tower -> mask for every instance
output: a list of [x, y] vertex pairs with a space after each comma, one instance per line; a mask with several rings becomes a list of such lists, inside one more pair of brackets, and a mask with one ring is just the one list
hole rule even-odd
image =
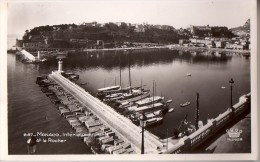
[[59, 73], [63, 72], [63, 61], [60, 59], [58, 62], [58, 71]]
[[42, 59], [40, 57], [40, 51], [38, 51], [38, 60]]

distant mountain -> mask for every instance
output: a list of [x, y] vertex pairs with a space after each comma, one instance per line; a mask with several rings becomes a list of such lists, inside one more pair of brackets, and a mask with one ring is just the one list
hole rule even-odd
[[248, 19], [244, 25], [243, 27], [246, 29], [250, 30], [250, 19]]
[[239, 36], [245, 35], [249, 35], [250, 33], [250, 19], [248, 19], [243, 26], [235, 27], [236, 28], [231, 28], [231, 31], [235, 34]]

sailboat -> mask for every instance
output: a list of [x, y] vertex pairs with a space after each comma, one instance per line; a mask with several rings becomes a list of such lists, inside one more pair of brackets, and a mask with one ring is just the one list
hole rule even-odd
[[[144, 98], [148, 97], [148, 91], [143, 90], [142, 87], [132, 87], [131, 82], [131, 74], [130, 67], [131, 63], [130, 58], [130, 53], [129, 56], [129, 87], [119, 89], [122, 91], [118, 91], [113, 97], [112, 95], [106, 97], [105, 100], [108, 101], [115, 102], [119, 105], [122, 105], [120, 104], [126, 102], [130, 103], [131, 102], [141, 100], [138, 98]], [[120, 62], [120, 87], [121, 85], [121, 60]], [[112, 98], [110, 97], [112, 96]]]

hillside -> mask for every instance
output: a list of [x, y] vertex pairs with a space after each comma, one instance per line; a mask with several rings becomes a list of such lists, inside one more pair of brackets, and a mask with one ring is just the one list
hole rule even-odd
[[[164, 25], [159, 26], [149, 25], [148, 24], [142, 25], [133, 25], [124, 23], [120, 23], [120, 25], [113, 23], [107, 23], [102, 26], [96, 23], [92, 24], [86, 24], [77, 25], [73, 24], [66, 24], [50, 26], [44, 26], [36, 27], [30, 30], [31, 31], [27, 30], [24, 35], [23, 38], [24, 43], [36, 42], [40, 42], [47, 43], [54, 47], [85, 47], [95, 43], [100, 39], [106, 45], [110, 43], [115, 44], [122, 44], [122, 42], [138, 42], [161, 43], [177, 43], [179, 39], [188, 38], [187, 36], [179, 35], [173, 27]], [[84, 43], [74, 43], [78, 41], [76, 40], [80, 40]]]
[[232, 32], [237, 35], [240, 36], [249, 35], [250, 33], [250, 19], [248, 19], [243, 26], [235, 27], [236, 28], [231, 28]]

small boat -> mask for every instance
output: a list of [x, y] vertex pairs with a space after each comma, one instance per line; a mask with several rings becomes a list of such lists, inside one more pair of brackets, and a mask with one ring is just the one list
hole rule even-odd
[[45, 58], [43, 59], [41, 59], [40, 62], [44, 62], [48, 60]]
[[227, 87], [223, 86], [220, 88], [224, 89]]
[[79, 79], [79, 75], [73, 74], [75, 75], [72, 75], [68, 78], [71, 80], [78, 80]]
[[191, 73], [188, 73], [185, 75], [190, 76], [191, 76]]
[[111, 99], [112, 98], [118, 97], [124, 95], [121, 93], [116, 93], [114, 94], [113, 94], [105, 96], [105, 98]]
[[169, 108], [168, 111], [169, 113], [174, 111], [174, 108]]
[[81, 83], [81, 85], [86, 85], [87, 83], [88, 82], [85, 82]]
[[186, 102], [182, 104], [179, 105], [182, 107], [184, 107], [190, 105], [190, 102], [186, 101], [188, 102]]
[[172, 103], [172, 100], [169, 100], [165, 103], [169, 104]]
[[145, 98], [136, 102], [137, 106], [139, 107], [147, 105], [154, 103], [156, 103], [160, 102], [164, 100], [164, 97], [159, 96], [155, 96], [153, 97]]
[[133, 106], [133, 110], [136, 112], [149, 112], [158, 110], [162, 110], [164, 105], [163, 104], [159, 102], [160, 103], [155, 103], [153, 104], [140, 107], [136, 107], [134, 108]]
[[100, 93], [101, 93], [105, 91], [116, 90], [120, 89], [121, 88], [118, 84], [117, 86], [113, 86], [102, 88], [96, 90]]
[[122, 103], [129, 102], [135, 102], [141, 100], [150, 96], [149, 92], [143, 92], [143, 94], [139, 96], [128, 99], [120, 100], [116, 101], [120, 106]]
[[156, 126], [162, 123], [163, 122], [163, 118], [161, 117], [155, 117], [157, 118], [152, 118], [145, 121], [146, 124], [145, 127], [151, 127]]

